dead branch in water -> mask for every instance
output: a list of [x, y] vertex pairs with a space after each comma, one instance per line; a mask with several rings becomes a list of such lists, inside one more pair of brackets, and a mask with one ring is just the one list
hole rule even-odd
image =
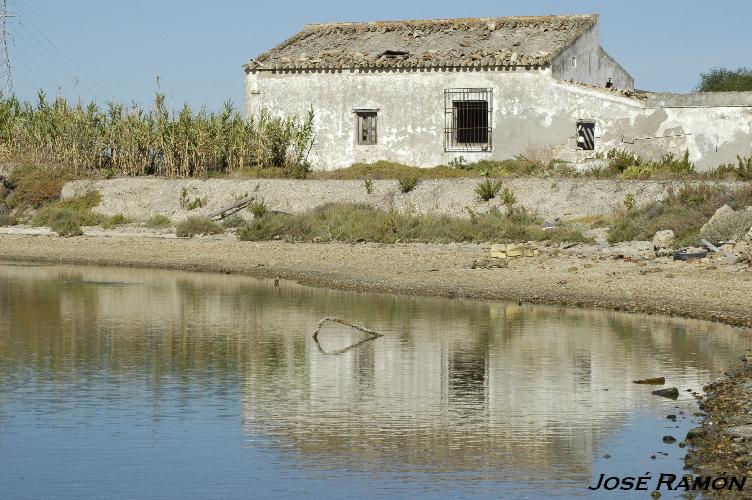
[[[379, 333], [362, 326], [354, 324], [338, 318], [327, 317], [320, 320], [316, 330], [313, 335], [313, 338], [319, 351], [323, 354], [332, 355], [340, 355], [361, 345], [383, 336], [383, 335]], [[349, 346], [335, 351], [326, 351], [321, 345], [319, 341], [318, 336], [322, 327], [327, 322], [333, 322], [354, 328], [367, 334], [368, 337]]]
[[378, 338], [384, 336], [377, 332], [362, 326], [354, 324], [342, 319], [333, 317], [325, 317], [320, 320], [318, 324], [317, 328], [313, 335], [313, 339], [316, 340], [318, 336], [323, 325], [327, 322], [333, 322], [337, 323], [354, 328], [367, 334], [373, 339]]

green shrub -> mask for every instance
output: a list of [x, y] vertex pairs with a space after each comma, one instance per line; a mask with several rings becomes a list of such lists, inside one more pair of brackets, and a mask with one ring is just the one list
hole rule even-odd
[[373, 180], [371, 179], [365, 179], [364, 182], [364, 186], [366, 190], [367, 194], [369, 194], [369, 195], [373, 193]]
[[176, 235], [179, 237], [191, 237], [199, 235], [221, 234], [225, 231], [220, 225], [206, 217], [190, 217], [176, 225]]
[[84, 226], [92, 226], [101, 224], [104, 220], [103, 216], [92, 211], [94, 207], [98, 206], [101, 201], [101, 196], [97, 191], [92, 191], [82, 196], [74, 197], [56, 201], [47, 204], [38, 211], [32, 219], [32, 226], [50, 226], [50, 222], [53, 214], [62, 209], [70, 210], [75, 213], [78, 224]]
[[636, 200], [634, 194], [630, 193], [625, 196], [623, 203], [624, 208], [628, 211], [634, 210], [636, 206]]
[[144, 223], [145, 227], [153, 229], [164, 229], [169, 227], [173, 224], [170, 218], [162, 214], [156, 214], [151, 217]]
[[502, 180], [497, 180], [485, 179], [476, 186], [475, 191], [478, 200], [482, 202], [486, 202], [496, 197], [501, 189], [503, 185]]
[[402, 193], [408, 193], [412, 191], [416, 187], [418, 183], [418, 178], [413, 176], [406, 176], [408, 177], [403, 177], [399, 179], [399, 183], [400, 187]]
[[735, 240], [739, 240], [744, 237], [752, 226], [752, 210], [741, 210], [719, 219], [707, 225], [701, 233], [701, 236], [716, 244]]
[[101, 224], [105, 229], [110, 229], [133, 222], [122, 214], [117, 214], [108, 218], [104, 218]]
[[268, 211], [268, 205], [263, 201], [253, 201], [250, 205], [249, 209], [253, 215], [257, 219], [263, 217]]
[[386, 211], [361, 204], [327, 204], [307, 213], [270, 215], [254, 220], [239, 229], [238, 238], [245, 241], [280, 239], [291, 241], [340, 241], [349, 242], [366, 241], [386, 243], [403, 242], [432, 242], [436, 243], [465, 242], [562, 240], [585, 241], [584, 236], [579, 232], [566, 227], [556, 231], [543, 231], [541, 218], [522, 210], [516, 211], [508, 217], [499, 213], [475, 214], [470, 218], [430, 215], [401, 214], [395, 211]]
[[706, 176], [712, 178], [725, 178], [729, 177], [741, 180], [752, 180], [752, 156], [748, 157], [743, 157], [737, 154], [737, 164], [725, 164], [721, 165], [707, 173]]
[[80, 225], [78, 215], [74, 210], [67, 208], [59, 208], [50, 213], [49, 227], [60, 236], [66, 237], [83, 235]]
[[0, 214], [0, 226], [12, 226], [17, 225], [18, 221], [17, 220], [14, 216], [6, 214], [2, 214], [1, 216]]
[[237, 215], [232, 215], [222, 220], [221, 224], [225, 229], [233, 228], [237, 228], [242, 226], [246, 224], [246, 221], [241, 217]]
[[207, 201], [206, 197], [202, 198], [198, 197], [191, 199], [188, 194], [188, 188], [183, 188], [181, 192], [180, 200], [180, 204], [182, 208], [189, 211], [201, 208], [206, 205]]
[[517, 200], [515, 194], [508, 188], [504, 188], [501, 198], [502, 202], [505, 206], [510, 207], [515, 204]]

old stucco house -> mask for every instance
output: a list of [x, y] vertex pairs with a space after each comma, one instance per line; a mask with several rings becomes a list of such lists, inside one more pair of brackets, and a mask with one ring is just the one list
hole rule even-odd
[[264, 108], [279, 116], [304, 115], [311, 106], [315, 111], [316, 142], [310, 159], [317, 169], [339, 169], [356, 162], [386, 159], [426, 167], [447, 163], [462, 155], [467, 161], [510, 158], [535, 148], [550, 150], [566, 161], [580, 161], [617, 147], [635, 150], [645, 157], [658, 156], [668, 152], [681, 155], [686, 149], [700, 170], [752, 154], [752, 93], [656, 94], [634, 91], [634, 78], [600, 47], [598, 15], [557, 16], [322, 24], [312, 25], [245, 65], [245, 103], [248, 116], [256, 115]]

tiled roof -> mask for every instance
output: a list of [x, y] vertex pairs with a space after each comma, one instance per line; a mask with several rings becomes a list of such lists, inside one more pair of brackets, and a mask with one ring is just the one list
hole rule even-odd
[[304, 30], [272, 49], [246, 63], [246, 69], [280, 69], [398, 68], [468, 66], [530, 66], [547, 64], [556, 55], [597, 23], [598, 15], [568, 15], [556, 16], [483, 18], [324, 24], [308, 25]]

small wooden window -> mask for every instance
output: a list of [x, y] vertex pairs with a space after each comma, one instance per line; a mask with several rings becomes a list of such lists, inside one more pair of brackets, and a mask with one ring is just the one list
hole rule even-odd
[[373, 145], [377, 144], [377, 111], [356, 111], [357, 121], [357, 143], [360, 145]]

